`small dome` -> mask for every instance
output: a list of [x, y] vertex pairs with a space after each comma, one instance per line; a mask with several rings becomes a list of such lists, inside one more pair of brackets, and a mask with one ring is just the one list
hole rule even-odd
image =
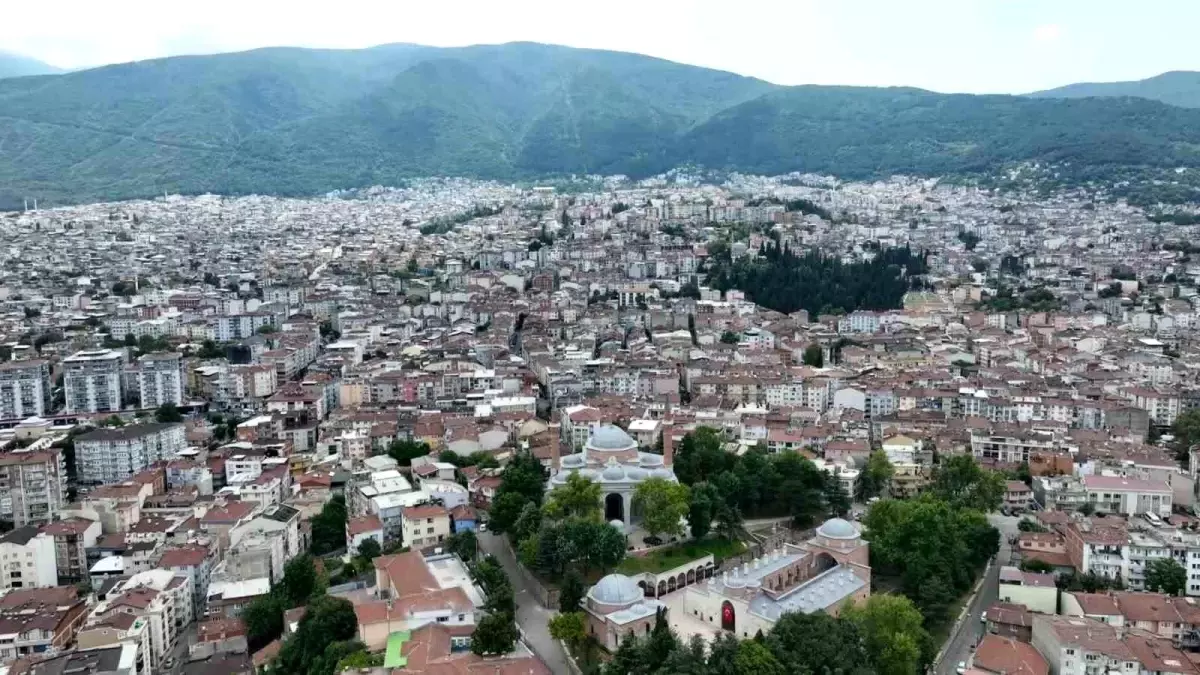
[[625, 525], [623, 521], [619, 519], [614, 519], [609, 521], [609, 525], [615, 528], [619, 531], [623, 533], [625, 532]]
[[651, 476], [657, 478], [661, 478], [669, 480], [674, 479], [675, 476], [671, 470], [664, 468], [658, 468], [651, 472]]
[[851, 539], [858, 538], [860, 535], [858, 528], [850, 522], [840, 518], [833, 518], [828, 520], [818, 528], [817, 533], [819, 536], [831, 539]]
[[595, 469], [589, 468], [585, 468], [577, 471], [578, 474], [593, 481], [597, 480], [599, 476], [599, 472]]
[[551, 480], [555, 483], [562, 484], [566, 484], [570, 472], [566, 471], [561, 471], [556, 473]]
[[561, 458], [561, 462], [562, 466], [576, 467], [584, 465], [584, 459], [582, 455], [576, 454], [571, 455], [567, 455]]
[[636, 443], [622, 428], [609, 424], [597, 426], [588, 441], [587, 446], [592, 449], [606, 451], [615, 451], [624, 450], [636, 447]]
[[663, 458], [659, 455], [648, 453], [642, 453], [639, 459], [639, 465], [647, 467], [663, 466]]
[[637, 602], [643, 598], [643, 593], [634, 580], [628, 576], [614, 573], [604, 577], [589, 591], [589, 595], [593, 601], [608, 605], [627, 605]]
[[601, 475], [603, 480], [610, 481], [617, 481], [624, 480], [626, 476], [624, 469], [618, 465], [612, 464], [604, 469]]
[[626, 477], [631, 480], [636, 481], [640, 481], [644, 480], [649, 476], [648, 472], [644, 469], [636, 467], [626, 469]]

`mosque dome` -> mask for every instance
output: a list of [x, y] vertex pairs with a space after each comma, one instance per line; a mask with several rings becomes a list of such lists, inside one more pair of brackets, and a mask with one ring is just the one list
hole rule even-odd
[[604, 577], [589, 591], [589, 595], [593, 601], [608, 605], [627, 605], [640, 601], [643, 597], [643, 592], [633, 579], [625, 575], [614, 573]]
[[674, 475], [672, 471], [668, 469], [664, 468], [658, 468], [651, 472], [651, 476], [657, 478], [661, 478], [669, 480], [673, 479]]
[[606, 481], [619, 481], [624, 480], [626, 476], [624, 469], [620, 466], [614, 463], [606, 467], [601, 474], [602, 479]]
[[649, 476], [648, 472], [644, 469], [636, 467], [626, 469], [626, 477], [631, 480], [636, 481], [640, 481], [644, 480]]
[[859, 537], [860, 533], [857, 527], [850, 522], [841, 518], [833, 518], [824, 522], [817, 530], [817, 534], [822, 537], [829, 539], [854, 539]]
[[636, 447], [636, 442], [621, 428], [610, 424], [606, 424], [598, 427], [594, 430], [587, 443], [589, 449], [601, 451], [616, 451], [625, 450]]

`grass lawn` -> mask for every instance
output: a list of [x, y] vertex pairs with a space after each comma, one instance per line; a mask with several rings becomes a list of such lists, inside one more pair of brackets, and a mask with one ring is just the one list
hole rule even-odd
[[747, 548], [742, 542], [723, 539], [706, 539], [698, 542], [692, 541], [661, 548], [642, 556], [628, 556], [617, 566], [617, 571], [623, 574], [630, 575], [648, 572], [657, 573], [669, 570], [711, 553], [718, 563], [724, 559], [744, 552]]

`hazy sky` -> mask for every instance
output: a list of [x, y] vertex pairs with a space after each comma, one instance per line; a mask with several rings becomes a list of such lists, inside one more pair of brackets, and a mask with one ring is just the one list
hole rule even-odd
[[1075, 82], [1138, 79], [1169, 70], [1200, 70], [1200, 50], [1195, 47], [1195, 27], [1200, 24], [1200, 0], [608, 0], [586, 3], [568, 0], [208, 0], [199, 3], [176, 0], [8, 0], [0, 24], [0, 49], [23, 53], [61, 67], [74, 68], [172, 55], [221, 52], [280, 45], [353, 48], [398, 41], [447, 46], [524, 40], [636, 52], [755, 76], [782, 84], [912, 85], [940, 91], [1019, 93]]

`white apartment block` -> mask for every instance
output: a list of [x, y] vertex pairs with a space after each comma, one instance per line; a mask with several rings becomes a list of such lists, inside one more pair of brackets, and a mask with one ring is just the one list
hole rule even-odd
[[176, 353], [156, 353], [145, 355], [139, 358], [135, 375], [137, 379], [141, 408], [156, 408], [167, 403], [179, 405], [183, 402], [184, 381], [181, 355]]
[[17, 528], [30, 524], [41, 524], [50, 522], [56, 518], [66, 500], [66, 483], [67, 475], [64, 456], [58, 449], [48, 449], [0, 454], [0, 516], [12, 521]]
[[28, 525], [13, 530], [0, 537], [0, 590], [51, 587], [58, 585], [56, 548], [52, 537], [40, 532], [36, 526]]
[[248, 338], [254, 335], [258, 329], [274, 323], [273, 315], [267, 312], [255, 312], [217, 317], [211, 327], [213, 339], [222, 342]]
[[0, 365], [0, 419], [23, 419], [33, 416], [45, 416], [48, 411], [51, 393], [50, 369], [48, 361], [43, 360], [10, 361]]
[[103, 349], [101, 350], [81, 351], [63, 360], [66, 412], [70, 414], [107, 412], [116, 412], [122, 408], [122, 376], [124, 356], [120, 352]]
[[99, 429], [76, 438], [76, 456], [78, 480], [82, 483], [99, 484], [121, 482], [155, 462], [174, 459], [187, 447], [183, 424], [148, 423], [123, 427]]

